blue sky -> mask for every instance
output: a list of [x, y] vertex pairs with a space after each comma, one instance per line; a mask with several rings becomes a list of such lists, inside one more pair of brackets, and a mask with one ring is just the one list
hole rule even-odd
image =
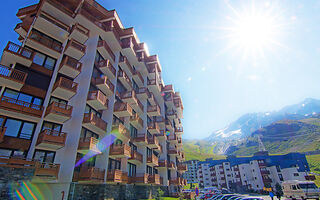
[[[230, 41], [237, 40], [238, 37], [228, 38], [231, 32], [225, 29], [232, 29], [239, 18], [234, 10], [242, 15], [252, 7], [252, 1], [241, 1], [203, 0], [199, 1], [189, 0], [161, 0], [156, 1], [138, 0], [97, 0], [108, 9], [116, 9], [124, 26], [129, 27], [133, 26], [140, 40], [147, 43], [151, 54], [158, 54], [162, 65], [164, 82], [168, 84], [174, 84], [175, 90], [181, 93], [184, 106], [184, 138], [191, 139], [206, 137], [215, 130], [222, 128], [243, 114], [250, 112], [271, 111], [279, 109], [286, 105], [298, 103], [307, 97], [320, 98], [320, 36], [319, 24], [320, 18], [320, 1], [297, 1], [293, 0], [275, 1], [260, 1], [256, 5], [256, 13], [266, 13], [276, 25], [276, 33], [271, 37], [278, 44], [266, 44], [262, 49], [263, 53], [257, 53], [244, 57], [243, 45], [229, 48]], [[16, 1], [6, 1], [0, 9], [2, 14], [5, 18], [2, 22], [0, 48], [3, 49], [9, 40], [17, 42], [17, 34], [12, 30], [19, 21], [15, 16], [17, 9], [37, 1], [14, 0]], [[256, 52], [254, 48], [251, 52]]]

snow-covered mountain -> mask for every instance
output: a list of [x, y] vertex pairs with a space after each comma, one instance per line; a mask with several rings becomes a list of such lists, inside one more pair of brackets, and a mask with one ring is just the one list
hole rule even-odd
[[246, 114], [241, 117], [224, 128], [216, 131], [211, 134], [206, 140], [213, 142], [224, 142], [229, 141], [227, 142], [238, 140], [242, 138], [245, 138], [258, 129], [262, 127], [267, 126], [276, 121], [285, 119], [296, 120], [307, 118], [320, 112], [320, 100], [310, 98], [306, 98], [303, 102], [293, 105], [287, 106], [278, 111], [258, 113], [252, 113]]

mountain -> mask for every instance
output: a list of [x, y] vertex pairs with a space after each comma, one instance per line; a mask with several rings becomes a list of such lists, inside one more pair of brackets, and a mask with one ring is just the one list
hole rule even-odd
[[260, 136], [261, 140], [264, 145], [266, 150], [273, 154], [280, 154], [292, 152], [305, 152], [319, 150], [320, 148], [320, 115], [314, 115], [311, 117], [299, 120], [281, 120], [259, 129], [254, 132], [248, 137], [239, 144], [230, 146], [225, 153], [229, 155], [239, 155], [244, 156], [251, 155], [259, 150], [259, 144], [257, 136]]
[[258, 129], [265, 126], [269, 125], [274, 122], [285, 119], [292, 120], [297, 120], [307, 118], [320, 112], [320, 100], [309, 98], [305, 99], [305, 100], [298, 104], [287, 106], [278, 111], [269, 112], [253, 113], [246, 114], [241, 117], [224, 128], [216, 131], [211, 134], [206, 140], [212, 142], [220, 141], [221, 142], [232, 141], [241, 139], [245, 138]]

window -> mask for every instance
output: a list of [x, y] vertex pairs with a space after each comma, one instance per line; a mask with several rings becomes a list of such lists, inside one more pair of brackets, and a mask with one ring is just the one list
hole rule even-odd
[[148, 166], [146, 166], [146, 173], [150, 175], [154, 174], [153, 173], [153, 171], [152, 167]]
[[136, 176], [136, 165], [129, 163], [128, 164], [128, 176], [131, 177]]
[[115, 169], [120, 170], [121, 165], [121, 161], [117, 160], [116, 160], [109, 158], [108, 169], [109, 170], [117, 170]]
[[134, 91], [138, 91], [139, 90], [139, 86], [137, 84], [134, 80], [133, 78], [132, 81], [132, 86]]
[[34, 29], [33, 29], [31, 33], [30, 38], [39, 42], [50, 48], [51, 48], [57, 51], [61, 51], [62, 45], [62, 43], [42, 33]]
[[299, 173], [295, 173], [292, 175], [296, 176], [299, 176]]
[[50, 151], [36, 150], [34, 153], [33, 159], [39, 161], [39, 162], [54, 163], [55, 153], [55, 152]]
[[277, 165], [276, 168], [277, 172], [281, 172], [281, 169], [279, 165]]
[[20, 138], [25, 139], [31, 139], [34, 132], [35, 126], [35, 124], [33, 123], [23, 121], [15, 119], [7, 118], [4, 126], [7, 127], [5, 134], [7, 136]]
[[95, 58], [95, 62], [99, 63], [100, 61], [104, 60], [104, 59], [101, 54], [97, 51], [96, 54]]
[[51, 97], [49, 102], [49, 106], [52, 102], [62, 103], [67, 105], [69, 103], [65, 100], [63, 100], [55, 97]]
[[86, 105], [85, 110], [84, 114], [85, 113], [92, 113], [98, 117], [101, 118], [101, 113], [100, 113], [88, 105]]
[[119, 94], [120, 92], [120, 94], [127, 91], [127, 90], [119, 80], [117, 82], [116, 92], [117, 90]]
[[35, 51], [33, 62], [38, 65], [42, 66], [50, 70], [53, 70], [55, 66], [56, 62], [56, 59], [54, 59], [46, 55], [39, 52], [37, 52], [34, 50], [32, 51]]
[[292, 185], [292, 190], [297, 190], [297, 189], [296, 185]]
[[152, 150], [150, 148], [146, 147], [147, 151], [147, 157], [151, 157], [152, 155]]
[[44, 121], [42, 126], [42, 130], [41, 128], [42, 132], [44, 130], [53, 130], [57, 132], [61, 132], [62, 126], [63, 125], [53, 123], [51, 122]]
[[92, 137], [97, 139], [99, 138], [98, 134], [94, 133], [87, 129], [83, 128], [82, 127], [80, 138], [83, 138], [85, 140], [86, 138], [90, 138]]
[[[39, 98], [35, 97], [34, 96], [23, 93], [18, 92], [10, 89], [6, 88], [4, 92], [3, 96], [18, 100], [22, 101], [36, 105], [42, 105], [43, 100]], [[31, 108], [38, 109], [40, 108], [36, 106], [34, 106]]]
[[129, 143], [130, 148], [131, 146], [131, 151], [137, 151], [137, 146], [130, 142]]
[[282, 174], [278, 174], [280, 181], [284, 181]]
[[137, 137], [137, 133], [138, 133], [136, 128], [134, 127], [130, 124], [130, 133], [131, 137]]
[[18, 157], [25, 158], [27, 153], [28, 152], [24, 152], [19, 150], [3, 149], [0, 149], [0, 156], [11, 157]]

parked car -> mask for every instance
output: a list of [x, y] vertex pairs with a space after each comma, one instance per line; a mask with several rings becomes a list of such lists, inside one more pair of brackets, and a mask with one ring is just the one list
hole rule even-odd
[[215, 199], [216, 200], [228, 200], [234, 197], [239, 197], [239, 195], [233, 194], [222, 194], [224, 195], [220, 195], [222, 196]]
[[224, 188], [222, 188], [221, 193], [224, 194], [231, 194], [231, 193], [228, 189]]
[[282, 183], [282, 188], [284, 195], [286, 198], [297, 199], [315, 199], [319, 200], [319, 189], [315, 184], [314, 182], [310, 181], [304, 181], [293, 180], [289, 181], [286, 181]]
[[240, 197], [236, 199], [233, 200], [265, 200], [263, 198], [257, 197]]
[[219, 198], [223, 196], [224, 195], [219, 194], [215, 194], [217, 195], [214, 195], [210, 198], [207, 200], [214, 200]]
[[199, 198], [202, 199], [209, 199], [216, 194], [213, 193], [207, 193], [203, 195]]

